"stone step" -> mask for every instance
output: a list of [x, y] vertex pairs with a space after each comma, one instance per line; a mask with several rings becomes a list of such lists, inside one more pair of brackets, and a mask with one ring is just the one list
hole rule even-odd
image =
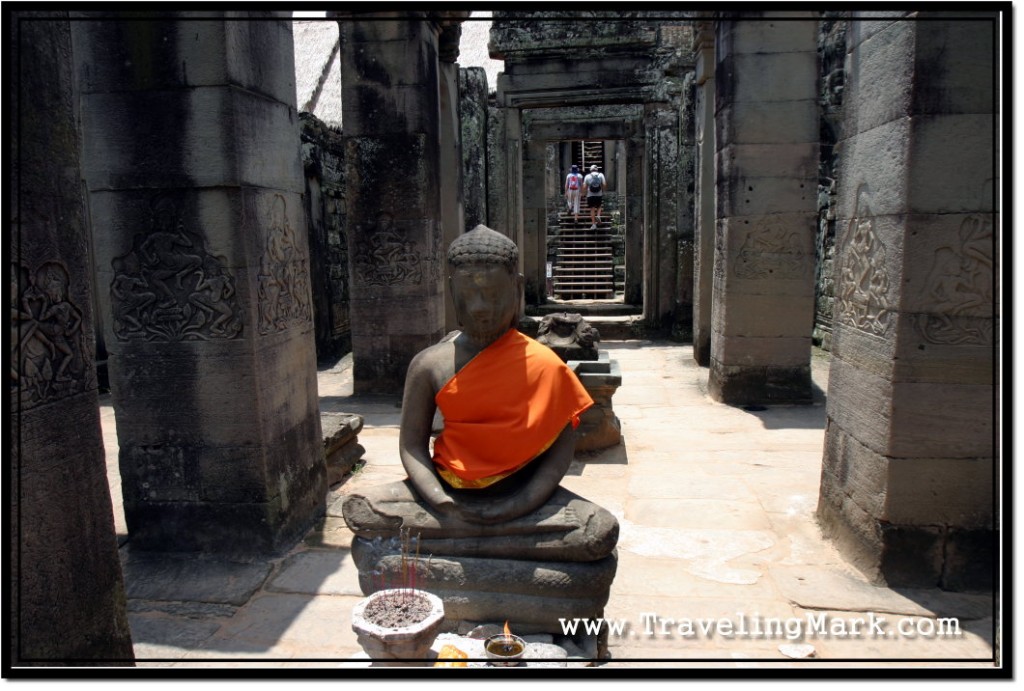
[[614, 287], [613, 282], [609, 280], [605, 280], [600, 277], [587, 278], [581, 278], [570, 280], [554, 280], [554, 286], [556, 291], [560, 289], [569, 288], [580, 288], [591, 287], [601, 290], [612, 290]]

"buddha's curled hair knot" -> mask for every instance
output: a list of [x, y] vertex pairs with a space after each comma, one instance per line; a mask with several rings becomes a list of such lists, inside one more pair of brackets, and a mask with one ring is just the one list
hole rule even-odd
[[508, 237], [483, 225], [478, 225], [472, 230], [456, 238], [449, 247], [447, 258], [448, 263], [452, 268], [471, 263], [485, 263], [503, 266], [513, 272], [517, 271], [519, 254], [517, 245]]

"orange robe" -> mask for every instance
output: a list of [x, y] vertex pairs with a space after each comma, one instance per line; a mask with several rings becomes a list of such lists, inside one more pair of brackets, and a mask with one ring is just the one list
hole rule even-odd
[[433, 460], [439, 473], [453, 487], [483, 488], [515, 472], [547, 449], [570, 421], [576, 428], [581, 413], [594, 403], [576, 376], [551, 349], [515, 330], [511, 329], [471, 360], [438, 391], [434, 400], [444, 416], [444, 429], [434, 443]]

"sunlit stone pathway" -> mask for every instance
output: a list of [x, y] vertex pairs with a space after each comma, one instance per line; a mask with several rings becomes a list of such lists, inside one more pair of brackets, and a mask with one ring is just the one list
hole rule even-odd
[[[619, 567], [605, 615], [616, 631], [609, 636], [610, 667], [762, 667], [826, 665], [991, 666], [993, 633], [992, 598], [931, 590], [897, 591], [872, 586], [822, 538], [814, 520], [822, 453], [828, 373], [828, 355], [816, 352], [812, 364], [815, 394], [813, 405], [747, 410], [714, 402], [706, 394], [707, 371], [693, 363], [691, 347], [664, 341], [620, 341], [601, 344], [621, 366], [623, 381], [612, 402], [622, 427], [623, 443], [614, 448], [578, 456], [563, 483], [569, 489], [609, 509], [620, 519]], [[351, 359], [319, 373], [321, 411], [353, 412], [365, 417], [359, 441], [365, 448], [365, 466], [328, 494], [326, 519], [286, 556], [269, 562], [243, 563], [171, 555], [155, 558], [122, 548], [133, 638], [139, 665], [240, 667], [267, 666], [337, 667], [364, 664], [348, 617], [361, 594], [349, 549], [351, 536], [340, 516], [341, 498], [354, 488], [405, 477], [397, 453], [400, 396], [352, 396]], [[119, 504], [116, 434], [108, 396], [101, 411], [118, 529], [123, 541], [125, 530]], [[959, 636], [941, 636], [952, 617], [959, 626]]]

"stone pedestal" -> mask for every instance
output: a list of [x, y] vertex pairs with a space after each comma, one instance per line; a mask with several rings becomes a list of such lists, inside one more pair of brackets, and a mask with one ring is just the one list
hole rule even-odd
[[327, 484], [330, 486], [338, 484], [355, 466], [366, 450], [358, 443], [357, 436], [363, 426], [363, 419], [360, 415], [345, 413], [328, 413], [321, 413], [321, 422], [327, 471]]
[[108, 483], [98, 405], [89, 235], [79, 167], [80, 140], [75, 124], [71, 38], [66, 12], [14, 12], [9, 36], [19, 68], [8, 95], [14, 96], [11, 122], [16, 166], [10, 246], [12, 329], [8, 419], [12, 436], [8, 488], [8, 570], [13, 582], [7, 582], [11, 620], [5, 666], [132, 666], [134, 658]]
[[442, 597], [449, 622], [509, 621], [513, 631], [562, 633], [559, 617], [601, 617], [617, 567], [618, 523], [611, 513], [560, 487], [546, 504], [530, 514], [496, 525], [473, 524], [434, 512], [415, 493], [407, 481], [375, 487], [348, 495], [343, 505], [344, 520], [355, 535], [351, 552], [359, 571], [360, 586], [365, 594], [406, 582], [402, 564], [402, 542], [407, 534], [406, 558], [417, 561], [416, 586]]
[[124, 510], [133, 547], [145, 550], [278, 553], [299, 539], [323, 510], [326, 485], [318, 402], [303, 182], [295, 95], [290, 14], [259, 15], [259, 21], [153, 19], [142, 21], [81, 18], [72, 25], [80, 82], [85, 171], [95, 242], [95, 265], [104, 322], [108, 325], [111, 387], [117, 421]]
[[576, 431], [576, 451], [594, 451], [617, 445], [621, 440], [621, 426], [612, 408], [612, 397], [621, 384], [622, 380], [621, 370], [618, 362], [610, 359], [607, 351], [598, 351], [598, 359], [593, 361], [568, 361], [567, 365], [573, 370], [594, 401], [594, 405], [580, 416], [580, 424]]
[[834, 327], [825, 454], [818, 513], [826, 532], [869, 574], [893, 586], [937, 586], [952, 590], [986, 590], [993, 586], [995, 558], [994, 383], [997, 318], [994, 290], [996, 209], [994, 172], [993, 49], [998, 24], [990, 18], [946, 20], [925, 13], [913, 21], [874, 22], [853, 20], [848, 37], [848, 75], [838, 194]]
[[817, 21], [808, 14], [807, 21], [724, 21], [717, 24], [715, 82], [717, 182], [717, 222], [714, 267], [709, 393], [718, 401], [734, 404], [811, 402], [810, 356], [814, 305], [815, 232], [816, 228], [819, 118], [817, 98]]
[[[450, 625], [460, 622], [508, 621], [511, 629], [525, 633], [543, 632], [561, 633], [559, 618], [600, 617], [607, 602], [617, 566], [617, 557], [614, 552], [601, 560], [589, 562], [543, 561], [432, 554], [419, 560], [417, 586], [443, 599], [445, 615]], [[367, 595], [381, 588], [380, 583], [400, 582], [402, 557], [396, 548], [389, 549], [362, 538], [354, 538], [352, 545], [352, 554], [358, 569], [361, 590]]]

